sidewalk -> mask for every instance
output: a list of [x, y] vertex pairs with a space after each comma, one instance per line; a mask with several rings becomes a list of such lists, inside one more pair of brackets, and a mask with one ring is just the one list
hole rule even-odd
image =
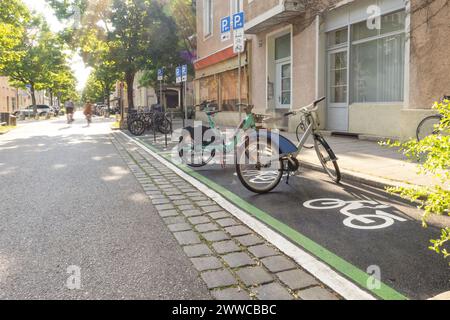
[[[386, 186], [394, 186], [417, 185], [429, 186], [440, 183], [430, 176], [418, 175], [418, 168], [417, 163], [410, 162], [405, 156], [395, 148], [391, 148], [380, 146], [376, 141], [365, 141], [350, 137], [324, 136], [339, 159], [339, 165], [343, 175], [343, 179], [365, 183], [374, 187], [383, 188]], [[305, 166], [315, 168], [322, 168], [314, 149], [305, 149], [300, 154], [300, 159]], [[297, 140], [295, 134], [289, 133], [282, 133], [296, 143]]]

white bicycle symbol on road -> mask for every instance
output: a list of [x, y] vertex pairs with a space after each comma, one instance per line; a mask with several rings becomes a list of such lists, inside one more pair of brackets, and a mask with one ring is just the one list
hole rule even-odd
[[[366, 200], [352, 201], [346, 201], [338, 199], [316, 199], [304, 203], [304, 207], [315, 210], [328, 210], [341, 208], [340, 213], [348, 217], [342, 222], [345, 226], [356, 229], [371, 230], [387, 228], [393, 225], [395, 221], [406, 222], [407, 220], [382, 210], [391, 208], [391, 206], [381, 204], [375, 201]], [[371, 209], [375, 210], [375, 214], [356, 214], [352, 212], [361, 209]], [[355, 222], [359, 222], [361, 224], [356, 224]]]

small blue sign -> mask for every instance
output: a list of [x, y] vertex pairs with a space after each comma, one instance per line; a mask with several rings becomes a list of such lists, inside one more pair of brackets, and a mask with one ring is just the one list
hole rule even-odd
[[28, 89], [31, 89], [32, 86], [29, 84], [28, 84], [24, 86]]
[[245, 19], [244, 12], [240, 12], [233, 15], [233, 26], [234, 30], [240, 29], [244, 28]]
[[188, 67], [187, 65], [183, 65], [182, 68], [182, 81], [185, 82], [187, 81], [188, 73]]
[[158, 81], [162, 81], [164, 76], [164, 70], [162, 69], [158, 69]]
[[231, 18], [229, 15], [228, 17], [222, 18], [221, 21], [221, 33], [226, 33], [231, 31]]
[[177, 67], [176, 70], [176, 82], [178, 83], [182, 82], [182, 69], [181, 67]]

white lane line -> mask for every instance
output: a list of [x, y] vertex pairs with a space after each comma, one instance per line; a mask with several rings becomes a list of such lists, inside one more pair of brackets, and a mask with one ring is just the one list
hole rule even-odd
[[179, 176], [191, 184], [241, 221], [285, 254], [293, 259], [302, 267], [323, 283], [341, 295], [344, 299], [351, 300], [376, 300], [374, 296], [363, 290], [352, 282], [342, 276], [328, 266], [286, 239], [282, 236], [265, 225], [261, 222], [233, 204], [211, 189], [196, 179], [187, 174], [176, 166], [153, 151], [140, 142], [130, 137], [124, 133], [119, 132], [131, 141], [144, 150], [157, 160], [173, 171]]

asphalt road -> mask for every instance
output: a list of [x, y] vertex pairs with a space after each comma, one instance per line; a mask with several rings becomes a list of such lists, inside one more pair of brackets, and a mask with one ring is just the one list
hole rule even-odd
[[[265, 212], [278, 221], [301, 234], [338, 257], [330, 260], [343, 259], [357, 269], [370, 273], [377, 269], [382, 282], [408, 298], [415, 299], [426, 299], [450, 290], [450, 269], [447, 262], [441, 257], [428, 249], [429, 239], [440, 238], [440, 229], [436, 226], [431, 225], [425, 230], [418, 219], [422, 213], [412, 205], [381, 190], [357, 183], [337, 185], [331, 182], [324, 173], [301, 168], [301, 174], [291, 178], [289, 186], [284, 181], [271, 193], [264, 195], [255, 195], [243, 187], [236, 176], [234, 166], [229, 166], [225, 169], [218, 165], [214, 165], [195, 170], [202, 176], [226, 189], [231, 192], [241, 200]], [[141, 138], [152, 145], [153, 136]], [[163, 138], [159, 137], [159, 148], [163, 150]], [[171, 145], [165, 154], [170, 155]], [[307, 202], [321, 199], [328, 199], [324, 201]], [[351, 204], [350, 201], [365, 201]]]
[[[96, 119], [91, 127], [87, 129], [79, 114], [78, 121], [70, 127], [61, 120], [30, 123], [0, 137], [0, 299], [210, 299], [208, 291], [190, 262], [163, 223], [134, 177], [128, 170], [109, 139], [110, 123]], [[66, 286], [69, 266], [80, 267], [81, 290], [69, 290]]]

